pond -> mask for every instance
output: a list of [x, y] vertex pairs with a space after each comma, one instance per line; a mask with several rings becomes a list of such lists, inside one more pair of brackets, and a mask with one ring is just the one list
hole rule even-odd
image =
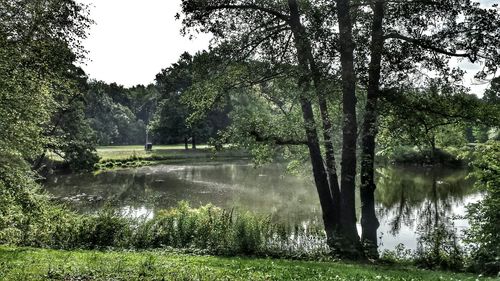
[[[60, 175], [49, 177], [44, 185], [49, 194], [62, 201], [66, 201], [80, 212], [94, 212], [109, 202], [118, 207], [124, 215], [137, 216], [153, 216], [156, 211], [174, 206], [181, 200], [187, 200], [193, 207], [210, 203], [223, 208], [245, 210], [272, 216], [273, 220], [295, 224], [321, 224], [321, 214], [318, 197], [311, 178], [295, 176], [286, 173], [286, 166], [282, 164], [271, 164], [256, 168], [252, 165], [245, 162], [219, 163], [214, 162], [195, 165], [160, 165], [130, 169], [107, 171], [96, 174]], [[468, 171], [440, 168], [404, 167], [385, 166], [377, 168], [376, 208], [381, 225], [379, 229], [381, 249], [392, 249], [401, 242], [407, 248], [415, 250], [417, 237], [420, 230], [431, 227], [439, 222], [454, 226], [460, 231], [468, 226], [466, 220], [454, 218], [464, 214], [466, 204], [477, 200], [482, 196], [472, 188], [473, 182], [466, 178]]]

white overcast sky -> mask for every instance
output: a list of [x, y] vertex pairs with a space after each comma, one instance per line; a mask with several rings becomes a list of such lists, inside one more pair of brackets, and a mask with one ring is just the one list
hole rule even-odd
[[[202, 34], [191, 40], [180, 35], [181, 22], [175, 19], [175, 14], [179, 12], [181, 0], [79, 0], [78, 1], [90, 5], [91, 18], [97, 23], [90, 28], [88, 38], [84, 41], [84, 45], [88, 52], [88, 59], [82, 67], [91, 78], [104, 81], [109, 83], [114, 82], [128, 87], [139, 84], [148, 84], [153, 82], [156, 74], [162, 69], [177, 61], [180, 55], [185, 51], [192, 53], [208, 48], [210, 35]], [[481, 95], [488, 84], [475, 82], [472, 75], [482, 66], [461, 62], [452, 64], [459, 65], [468, 71], [463, 83], [470, 87], [474, 93]], [[481, 0], [482, 5], [500, 4], [500, 0]]]
[[131, 86], [139, 84], [148, 84], [153, 82], [156, 74], [162, 69], [177, 61], [180, 55], [185, 51], [192, 53], [208, 48], [210, 36], [203, 34], [191, 40], [180, 35], [181, 22], [175, 19], [175, 14], [179, 12], [181, 0], [78, 0], [80, 3], [91, 4], [90, 10], [91, 18], [96, 22], [89, 31], [89, 36], [84, 42], [84, 46], [89, 53], [88, 59], [82, 67], [91, 78], [108, 82], [116, 82], [125, 86]]

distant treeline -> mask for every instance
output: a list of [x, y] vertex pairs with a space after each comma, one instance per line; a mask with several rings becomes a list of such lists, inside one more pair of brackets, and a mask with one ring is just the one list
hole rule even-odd
[[189, 118], [191, 112], [187, 105], [181, 99], [184, 91], [191, 85], [191, 65], [192, 57], [187, 53], [182, 55], [179, 62], [161, 71], [156, 77], [156, 82], [147, 86], [139, 85], [128, 88], [114, 83], [108, 84], [101, 81], [89, 81], [88, 88], [85, 98], [86, 104], [85, 115], [95, 134], [98, 145], [113, 145], [142, 144], [146, 142], [146, 136], [150, 142], [158, 144], [171, 144], [188, 142], [206, 142], [216, 137], [218, 132], [229, 125], [229, 106], [207, 112], [201, 121], [192, 122]]

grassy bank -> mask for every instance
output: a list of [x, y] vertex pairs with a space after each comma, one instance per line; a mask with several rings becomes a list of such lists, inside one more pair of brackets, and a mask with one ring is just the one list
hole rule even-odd
[[97, 165], [97, 169], [104, 169], [124, 167], [134, 167], [155, 164], [159, 162], [180, 162], [194, 160], [221, 159], [242, 158], [248, 156], [245, 152], [233, 149], [226, 149], [222, 151], [216, 151], [206, 145], [199, 145], [196, 150], [191, 149], [185, 150], [183, 145], [161, 145], [153, 146], [153, 151], [145, 151], [144, 147], [140, 145], [130, 145], [126, 146], [105, 146], [97, 148], [97, 152], [101, 160]]
[[184, 150], [184, 145], [178, 144], [180, 145], [159, 145], [153, 146], [153, 151], [145, 151], [144, 146], [140, 145], [107, 146], [101, 146], [96, 149], [98, 154], [103, 161], [111, 160], [128, 159], [126, 158], [136, 157], [141, 159], [145, 159], [153, 157], [174, 156], [188, 155], [197, 156], [204, 156], [208, 153], [212, 152], [207, 145], [199, 145], [196, 150], [188, 149], [190, 150]]
[[235, 258], [228, 258], [179, 254], [166, 252], [134, 252], [64, 251], [28, 248], [5, 247], [0, 247], [0, 280], [416, 280], [476, 280], [478, 276], [437, 271], [427, 271], [409, 267], [378, 265], [353, 264], [337, 262], [315, 262], [269, 259]]

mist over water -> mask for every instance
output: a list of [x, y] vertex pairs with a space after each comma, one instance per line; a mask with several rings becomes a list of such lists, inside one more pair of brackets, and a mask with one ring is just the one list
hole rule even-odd
[[[159, 210], [175, 206], [180, 200], [187, 200], [193, 207], [209, 204], [228, 209], [246, 210], [270, 216], [275, 221], [303, 225], [322, 224], [319, 200], [311, 178], [294, 176], [286, 173], [286, 164], [271, 164], [256, 168], [252, 165], [245, 162], [221, 163], [214, 162], [195, 165], [162, 165], [122, 170], [106, 171], [98, 174], [64, 175], [53, 176], [46, 181], [45, 188], [55, 199], [66, 202], [80, 212], [94, 212], [108, 204], [118, 207], [124, 216], [152, 217]], [[466, 220], [454, 218], [464, 214], [466, 204], [477, 200], [482, 196], [472, 188], [473, 181], [466, 178], [467, 170], [452, 170], [441, 168], [403, 167], [386, 166], [377, 168], [376, 208], [381, 225], [379, 229], [381, 249], [392, 249], [401, 242], [409, 249], [416, 249], [418, 234], [439, 222], [444, 222], [451, 228], [456, 227], [459, 232], [468, 226]], [[359, 199], [357, 213], [359, 218]]]

